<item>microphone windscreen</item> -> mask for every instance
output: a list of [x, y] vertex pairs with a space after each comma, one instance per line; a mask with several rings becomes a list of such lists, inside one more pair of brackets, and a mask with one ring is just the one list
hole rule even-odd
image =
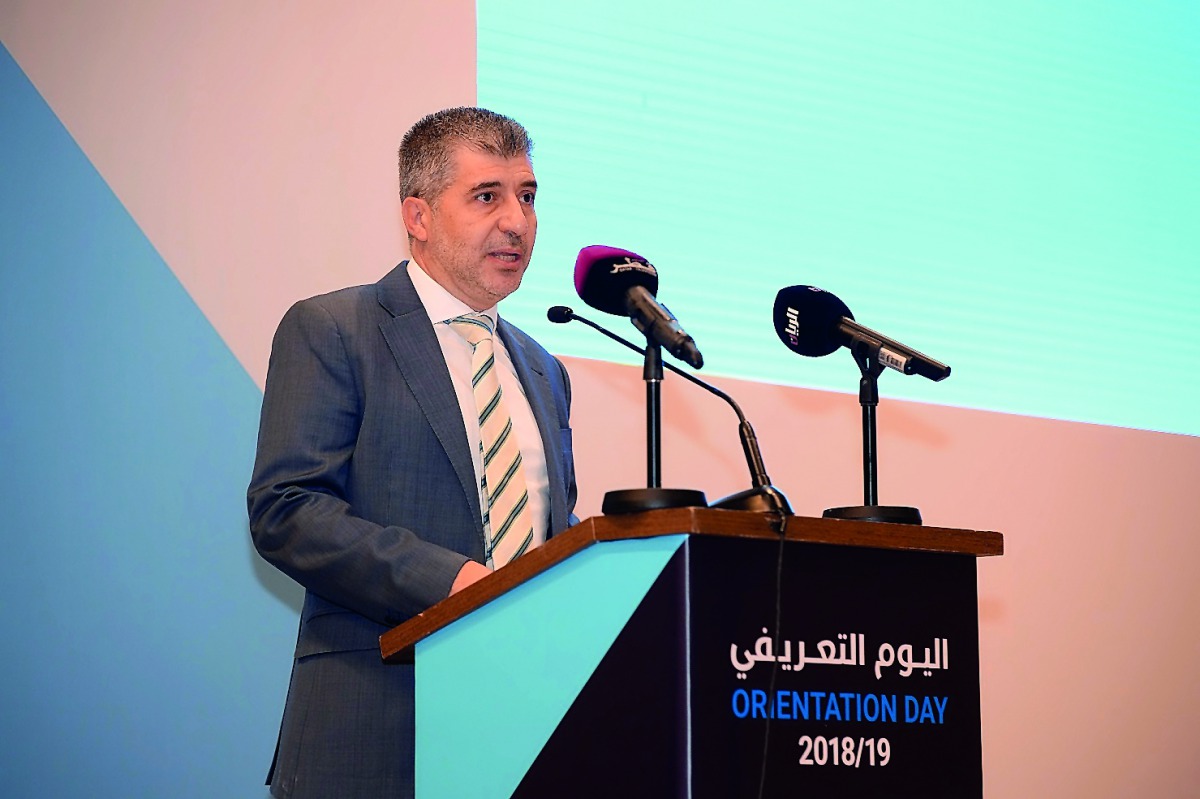
[[652, 295], [657, 293], [658, 277], [655, 268], [641, 256], [627, 250], [601, 245], [591, 245], [580, 250], [576, 263], [574, 276], [577, 293], [588, 305], [604, 312], [619, 315], [626, 315], [626, 296], [630, 288], [641, 286]]
[[800, 285], [784, 288], [778, 292], [774, 305], [773, 317], [776, 332], [781, 341], [793, 351], [799, 354], [811, 357], [821, 357], [836, 351], [844, 342], [837, 325], [842, 318], [853, 319], [853, 315], [845, 304], [838, 297], [817, 287]]
[[570, 322], [574, 314], [573, 310], [566, 306], [551, 306], [547, 312], [547, 317], [550, 322], [559, 324]]

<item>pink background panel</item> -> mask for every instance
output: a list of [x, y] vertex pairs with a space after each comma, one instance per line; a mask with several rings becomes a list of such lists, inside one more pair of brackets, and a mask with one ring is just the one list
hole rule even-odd
[[474, 2], [458, 0], [431, 3], [364, 0], [350, 4], [247, 1], [79, 3], [41, 0], [0, 4], [0, 33], [6, 46], [253, 378], [263, 385], [273, 328], [293, 301], [341, 286], [374, 281], [406, 253], [398, 213], [395, 165], [399, 137], [419, 116], [441, 107], [475, 102]]

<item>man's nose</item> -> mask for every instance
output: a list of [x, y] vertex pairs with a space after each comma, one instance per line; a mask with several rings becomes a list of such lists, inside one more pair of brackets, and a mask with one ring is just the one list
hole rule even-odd
[[499, 218], [499, 226], [501, 231], [507, 234], [518, 236], [523, 236], [528, 233], [530, 226], [530, 218], [533, 214], [532, 207], [525, 204], [519, 197], [511, 196], [504, 201]]

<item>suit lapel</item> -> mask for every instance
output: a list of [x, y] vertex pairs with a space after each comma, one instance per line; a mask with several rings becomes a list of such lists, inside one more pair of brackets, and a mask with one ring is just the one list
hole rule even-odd
[[455, 392], [436, 334], [408, 276], [405, 262], [394, 269], [377, 284], [379, 302], [393, 317], [380, 324], [380, 330], [403, 378], [451, 463], [476, 519], [481, 519], [481, 510], [473, 463]]
[[553, 389], [549, 379], [534, 361], [528, 357], [523, 342], [519, 336], [513, 334], [511, 327], [501, 318], [499, 325], [499, 334], [507, 349], [539, 429], [546, 463], [550, 503], [550, 524], [548, 532], [565, 529], [567, 521], [567, 513], [563, 500], [566, 495], [566, 479], [563, 472], [561, 455], [562, 451], [558, 419], [553, 407]]

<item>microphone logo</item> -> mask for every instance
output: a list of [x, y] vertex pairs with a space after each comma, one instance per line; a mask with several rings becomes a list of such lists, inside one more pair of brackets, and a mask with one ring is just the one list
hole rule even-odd
[[787, 322], [784, 332], [788, 337], [793, 347], [799, 346], [799, 335], [800, 331], [799, 326], [798, 313], [797, 309], [788, 306], [785, 310]]
[[613, 262], [610, 274], [617, 274], [632, 271], [641, 272], [657, 278], [657, 272], [655, 268], [647, 262], [638, 260], [627, 256], [624, 262]]

